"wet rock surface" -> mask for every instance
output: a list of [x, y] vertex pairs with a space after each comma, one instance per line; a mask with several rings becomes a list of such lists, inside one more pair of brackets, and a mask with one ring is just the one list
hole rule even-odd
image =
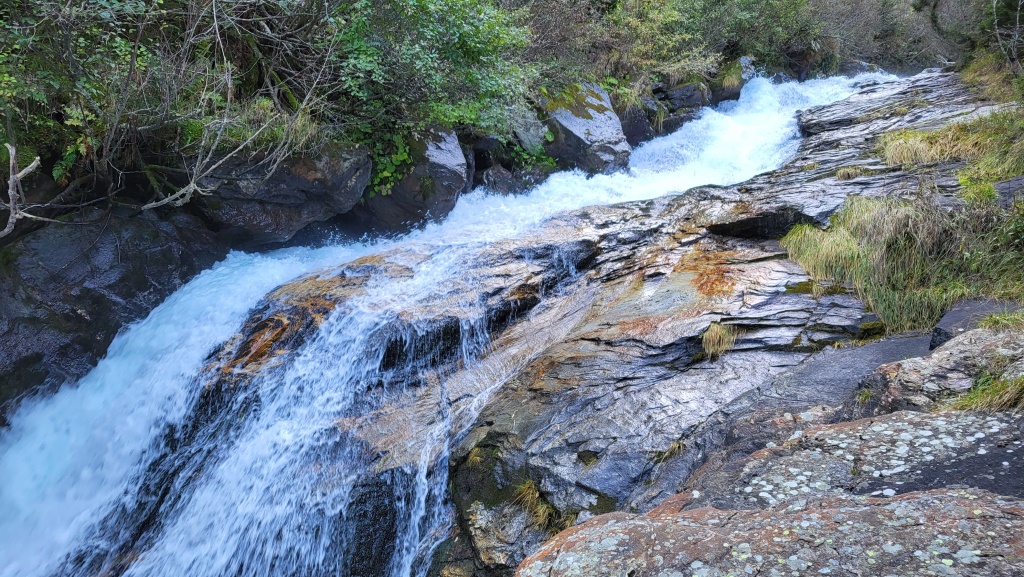
[[4, 404], [22, 393], [44, 383], [56, 385], [75, 381], [90, 370], [122, 327], [141, 318], [192, 277], [223, 256], [226, 251], [198, 219], [179, 212], [165, 219], [149, 212], [138, 216], [89, 210], [81, 218], [90, 224], [55, 224], [36, 231], [3, 248], [13, 259], [0, 267], [0, 337], [5, 349], [0, 359], [0, 414]]
[[[472, 575], [511, 575], [516, 562], [544, 532], [616, 510], [648, 511], [708, 474], [760, 450], [768, 450], [813, 427], [826, 425], [856, 401], [858, 387], [874, 378], [877, 367], [927, 355], [932, 335], [908, 335], [848, 348], [845, 343], [877, 338], [880, 324], [856, 299], [844, 294], [816, 296], [805, 290], [807, 277], [772, 241], [798, 222], [825, 223], [849, 195], [909, 197], [918, 192], [924, 174], [953, 205], [957, 202], [956, 165], [926, 167], [925, 171], [888, 167], [875, 157], [875, 138], [888, 130], [907, 127], [930, 127], [993, 110], [953, 75], [931, 72], [897, 82], [867, 87], [848, 101], [805, 112], [799, 121], [807, 136], [793, 162], [735, 187], [700, 187], [675, 198], [578, 212], [597, 232], [596, 255], [584, 277], [588, 290], [576, 293], [583, 312], [555, 343], [546, 346], [494, 394], [453, 456], [454, 499], [461, 524], [460, 538], [471, 542], [476, 558]], [[724, 350], [708, 352], [704, 336], [710, 330], [727, 335]], [[839, 181], [835, 172], [849, 165], [863, 166], [862, 177]], [[897, 490], [866, 483], [863, 493]], [[524, 504], [523, 487], [535, 487], [536, 497]], [[523, 530], [523, 514], [533, 518], [534, 531]], [[593, 565], [589, 574], [619, 574]], [[831, 493], [821, 499], [856, 499]], [[603, 539], [595, 529], [590, 535], [596, 544]], [[953, 482], [914, 489], [956, 486]]]
[[674, 86], [664, 90], [663, 100], [667, 102], [669, 111], [674, 112], [682, 108], [696, 108], [707, 106], [711, 101], [711, 93], [707, 86], [701, 82], [693, 82]]
[[933, 329], [930, 348], [934, 349], [944, 344], [953, 338], [967, 331], [978, 327], [979, 323], [991, 315], [1002, 315], [1014, 312], [1021, 307], [1017, 304], [1005, 301], [991, 300], [966, 300], [955, 304], [950, 310], [946, 312]]
[[850, 416], [862, 416], [882, 414], [898, 410], [930, 410], [969, 390], [979, 377], [988, 374], [1000, 374], [1013, 379], [1024, 374], [1024, 335], [1016, 331], [1002, 331], [987, 329], [974, 329], [955, 337], [928, 354], [882, 365], [861, 384], [858, 396], [863, 399], [862, 403], [847, 403], [845, 413]]

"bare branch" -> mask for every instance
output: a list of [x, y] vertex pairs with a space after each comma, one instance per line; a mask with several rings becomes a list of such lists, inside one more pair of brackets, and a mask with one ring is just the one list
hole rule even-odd
[[12, 233], [19, 219], [30, 217], [19, 209], [19, 203], [24, 203], [24, 198], [21, 181], [40, 166], [40, 159], [38, 155], [29, 166], [19, 172], [17, 164], [16, 148], [9, 143], [5, 143], [9, 156], [8, 204], [0, 201], [0, 205], [4, 206], [9, 210], [8, 221], [5, 227], [0, 233], [0, 239]]

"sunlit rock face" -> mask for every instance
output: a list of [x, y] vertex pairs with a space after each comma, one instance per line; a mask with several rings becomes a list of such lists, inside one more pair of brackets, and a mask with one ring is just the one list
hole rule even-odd
[[678, 512], [678, 496], [645, 516], [614, 512], [560, 534], [520, 566], [518, 577], [560, 577], [602, 575], [632, 575], [642, 577], [665, 575], [724, 575], [762, 572], [767, 575], [817, 574], [864, 575], [949, 574], [977, 576], [1020, 574], [1024, 567], [1019, 560], [1024, 543], [1016, 532], [1002, 533], [1019, 527], [1023, 501], [974, 490], [941, 490], [886, 499], [837, 496], [807, 498], [798, 506], [739, 511], [703, 508]]

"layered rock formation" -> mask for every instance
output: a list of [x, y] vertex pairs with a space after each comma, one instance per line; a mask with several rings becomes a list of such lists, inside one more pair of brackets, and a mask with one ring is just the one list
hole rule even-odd
[[[930, 335], [909, 335], [855, 347], [833, 347], [880, 336], [877, 319], [849, 294], [812, 294], [808, 277], [773, 241], [797, 222], [825, 223], [850, 194], [908, 197], [918, 193], [925, 177], [951, 206], [958, 202], [954, 164], [910, 169], [884, 166], [874, 155], [875, 138], [891, 128], [934, 126], [994, 109], [948, 74], [928, 73], [904, 81], [868, 87], [846, 102], [805, 112], [800, 124], [808, 136], [794, 159], [779, 170], [732, 187], [700, 187], [675, 197], [574, 211], [554, 218], [525, 236], [498, 242], [470, 256], [469, 275], [424, 296], [375, 336], [383, 350], [380, 383], [389, 394], [371, 402], [369, 410], [338, 422], [374, 458], [360, 487], [401, 474], [423, 459], [423, 440], [440, 426], [461, 441], [452, 458], [452, 485], [458, 528], [437, 557], [436, 572], [443, 575], [509, 575], [556, 530], [615, 510], [649, 511], [681, 491], [702, 493], [693, 484], [738, 458], [803, 437], [803, 431], [832, 420], [879, 365], [928, 354]], [[283, 286], [259, 307], [237, 341], [228, 344], [212, 365], [226, 367], [207, 390], [239, 394], [254, 376], [281, 365], [329, 313], [361, 293], [374, 276], [407, 276], [426, 254], [387, 253]], [[864, 527], [889, 527], [894, 508], [847, 490], [847, 479], [838, 473], [834, 482], [843, 490], [815, 493], [817, 510], [857, 509]], [[547, 546], [520, 570], [554, 574], [565, 555], [585, 554], [607, 520], [601, 516], [578, 529], [588, 539]], [[774, 503], [766, 499], [736, 527], [749, 534], [769, 521], [812, 522], [794, 512], [769, 509], [783, 502], [767, 490]], [[465, 330], [482, 324], [494, 340], [472, 364], [456, 353]], [[983, 494], [933, 493], [906, 506], [928, 509], [970, 498], [987, 499], [992, 508], [1017, 506]], [[366, 518], [388, 518], [388, 505], [367, 488]], [[891, 541], [907, 549], [928, 536], [895, 529]], [[628, 541], [617, 557], [643, 556], [647, 541]], [[790, 551], [764, 534], [765, 558]], [[831, 558], [801, 558], [800, 566], [830, 568]], [[614, 166], [614, 156], [595, 154], [593, 168]], [[861, 177], [841, 181], [838, 170], [858, 166]], [[710, 511], [693, 525], [735, 514]], [[663, 509], [648, 519], [629, 517], [629, 523], [657, 523]], [[730, 477], [714, 482], [714, 487], [741, 486]], [[996, 572], [1014, 565], [980, 565]], [[821, 534], [837, 529], [829, 520]], [[893, 471], [880, 462], [872, 470]]]

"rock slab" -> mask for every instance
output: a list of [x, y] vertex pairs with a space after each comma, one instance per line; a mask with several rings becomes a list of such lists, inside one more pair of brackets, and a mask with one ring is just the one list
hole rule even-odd
[[370, 179], [372, 165], [368, 152], [362, 148], [331, 148], [312, 156], [303, 155], [283, 161], [276, 169], [266, 160], [243, 158], [228, 164], [199, 183], [211, 193], [201, 196], [198, 203], [204, 215], [225, 240], [238, 248], [253, 248], [286, 242], [304, 227], [346, 213], [358, 203]]
[[562, 533], [521, 564], [517, 577], [582, 577], [611, 576], [654, 577], [680, 576], [724, 577], [730, 575], [798, 576], [803, 575], [863, 576], [950, 575], [986, 577], [1009, 577], [1024, 574], [1024, 501], [975, 490], [944, 490], [911, 494], [889, 499], [829, 495], [775, 508], [744, 511], [709, 509], [679, 510], [686, 497], [674, 498], [645, 516], [617, 513], [595, 519]]

